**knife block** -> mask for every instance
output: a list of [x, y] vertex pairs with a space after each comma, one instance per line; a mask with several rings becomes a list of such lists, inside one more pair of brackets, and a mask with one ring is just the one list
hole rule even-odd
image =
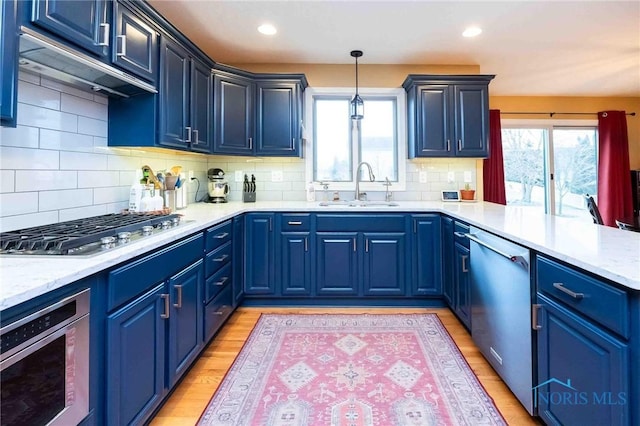
[[243, 196], [242, 198], [243, 202], [255, 202], [256, 200], [256, 192], [243, 192]]

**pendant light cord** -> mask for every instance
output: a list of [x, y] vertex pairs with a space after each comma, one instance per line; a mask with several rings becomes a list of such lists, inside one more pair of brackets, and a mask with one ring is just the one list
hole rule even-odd
[[357, 55], [355, 59], [356, 61], [356, 91], [356, 95], [360, 94], [358, 92], [358, 59]]

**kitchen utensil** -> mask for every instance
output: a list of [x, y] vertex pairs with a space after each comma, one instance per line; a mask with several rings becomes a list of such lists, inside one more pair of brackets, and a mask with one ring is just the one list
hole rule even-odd
[[170, 171], [172, 175], [177, 176], [181, 173], [182, 167], [183, 166], [174, 166], [170, 168]]
[[168, 190], [174, 190], [176, 187], [176, 183], [178, 179], [178, 176], [170, 175], [168, 175], [164, 178], [165, 182], [165, 189]]
[[213, 168], [208, 170], [207, 174], [209, 182], [208, 183], [208, 198], [207, 202], [216, 203], [227, 203], [227, 195], [229, 191], [229, 186], [224, 177], [225, 175], [223, 170], [218, 168]]
[[243, 198], [243, 202], [255, 202], [256, 198], [256, 194], [255, 192], [256, 186], [255, 181], [255, 177], [252, 173], [250, 182], [249, 179], [245, 173], [244, 177]]

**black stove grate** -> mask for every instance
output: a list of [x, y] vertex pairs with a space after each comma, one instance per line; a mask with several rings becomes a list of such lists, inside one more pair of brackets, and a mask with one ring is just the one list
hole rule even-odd
[[137, 232], [144, 226], [155, 226], [163, 222], [179, 216], [178, 214], [166, 214], [162, 215], [141, 213], [137, 214], [120, 214], [114, 213], [35, 227], [0, 233], [0, 253], [33, 252], [49, 252], [53, 254], [64, 254], [70, 250], [88, 244], [98, 242], [102, 237], [116, 236], [121, 232]]

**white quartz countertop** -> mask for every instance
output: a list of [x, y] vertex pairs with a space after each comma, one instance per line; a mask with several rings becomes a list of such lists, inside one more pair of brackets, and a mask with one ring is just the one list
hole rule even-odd
[[574, 220], [531, 212], [519, 207], [507, 207], [491, 203], [398, 202], [398, 206], [372, 206], [360, 207], [338, 206], [319, 206], [318, 202], [283, 201], [247, 203], [235, 202], [224, 204], [194, 204], [177, 212], [185, 215], [181, 226], [104, 253], [90, 257], [56, 256], [0, 256], [0, 311], [8, 308], [126, 261], [235, 216], [241, 213], [262, 211], [267, 212], [379, 212], [444, 213], [539, 252], [564, 261], [617, 283], [632, 290], [640, 291], [640, 233], [626, 231]]

